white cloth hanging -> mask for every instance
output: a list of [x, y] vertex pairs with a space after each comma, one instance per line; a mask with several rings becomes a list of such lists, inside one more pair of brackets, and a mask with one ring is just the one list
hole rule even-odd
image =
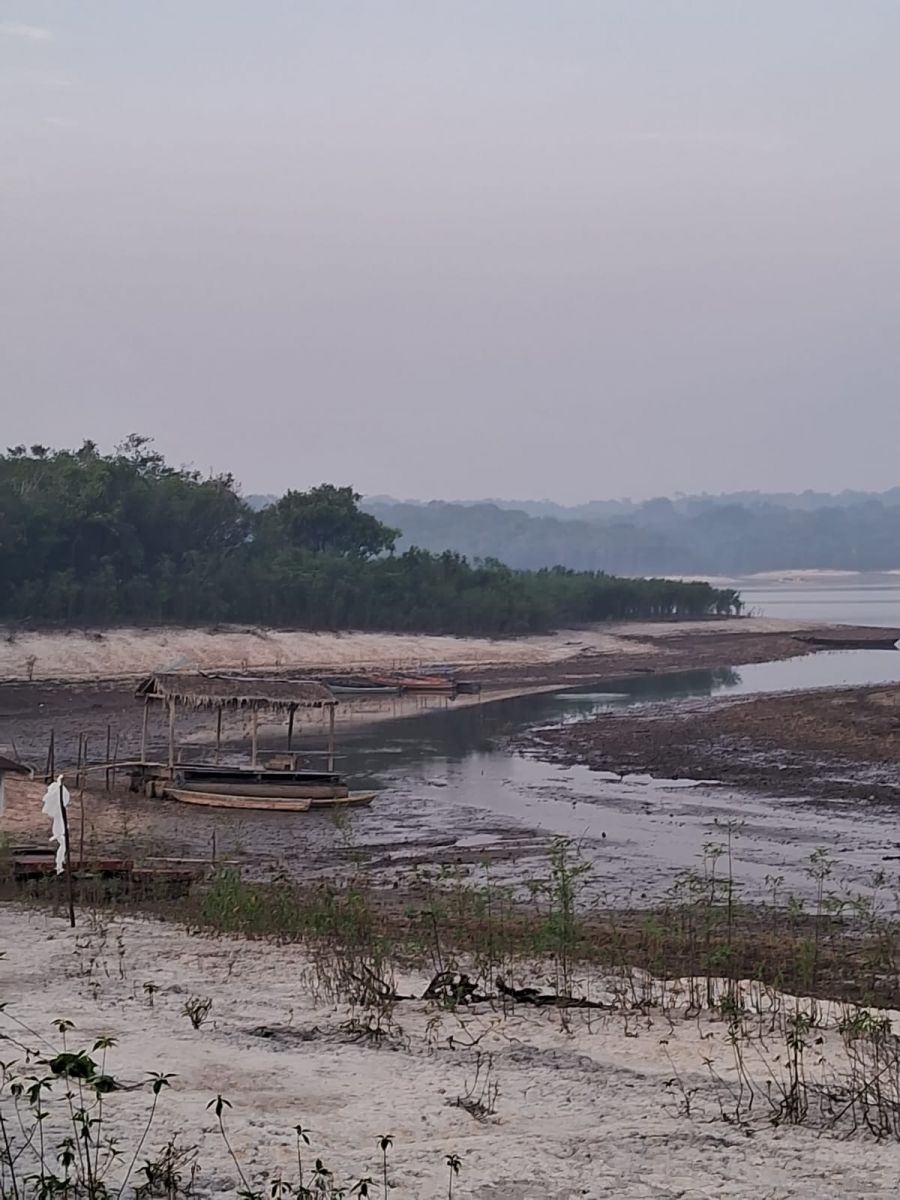
[[52, 824], [50, 840], [57, 842], [56, 865], [57, 874], [61, 874], [64, 870], [66, 855], [66, 829], [63, 813], [63, 807], [68, 808], [70, 797], [70, 793], [63, 783], [63, 776], [59, 775], [55, 781], [47, 788], [43, 798], [42, 812], [51, 818]]

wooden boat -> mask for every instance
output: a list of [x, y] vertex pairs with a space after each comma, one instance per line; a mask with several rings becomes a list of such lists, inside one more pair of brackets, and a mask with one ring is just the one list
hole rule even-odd
[[453, 678], [439, 675], [414, 675], [391, 674], [372, 676], [372, 682], [385, 687], [395, 687], [404, 693], [435, 693], [450, 694], [456, 692], [456, 684]]
[[330, 689], [336, 696], [381, 698], [400, 697], [402, 690], [399, 686], [381, 685], [374, 685], [338, 684], [330, 684]]
[[247, 795], [192, 791], [176, 788], [166, 787], [163, 793], [164, 797], [183, 803], [208, 807], [244, 810], [292, 812], [306, 812], [313, 808], [325, 808], [369, 805], [375, 797], [375, 792], [348, 793], [342, 796], [298, 799], [281, 799]]
[[198, 806], [218, 808], [291, 812], [295, 813], [308, 811], [313, 803], [310, 799], [277, 799], [246, 795], [193, 791], [169, 787], [163, 789], [164, 798], [175, 800], [179, 802]]

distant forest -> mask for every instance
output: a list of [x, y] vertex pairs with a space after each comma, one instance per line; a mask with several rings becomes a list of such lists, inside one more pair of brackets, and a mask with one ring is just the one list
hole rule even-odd
[[477, 564], [442, 546], [398, 548], [397, 521], [386, 522], [361, 508], [353, 489], [325, 484], [304, 492], [290, 491], [273, 502], [250, 504], [241, 498], [230, 475], [205, 476], [169, 465], [146, 438], [133, 436], [109, 455], [88, 440], [77, 451], [17, 446], [0, 455], [0, 620], [84, 625], [237, 622], [315, 629], [360, 629], [460, 633], [517, 634], [613, 618], [698, 617], [741, 610], [736, 591], [661, 579], [624, 579], [600, 572], [553, 568], [519, 572], [480, 552]]
[[750, 493], [656, 499], [638, 505], [628, 501], [600, 501], [568, 509], [550, 502], [410, 503], [383, 497], [364, 500], [365, 510], [402, 531], [396, 547], [415, 545], [428, 549], [449, 547], [472, 559], [497, 558], [515, 569], [536, 569], [557, 563], [572, 569], [633, 575], [696, 574], [738, 576], [761, 571], [808, 568], [884, 571], [900, 567], [900, 487], [878, 495], [850, 492], [835, 495], [807, 492], [795, 495]]

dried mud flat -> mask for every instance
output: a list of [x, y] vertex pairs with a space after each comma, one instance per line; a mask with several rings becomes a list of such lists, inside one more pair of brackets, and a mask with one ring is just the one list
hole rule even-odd
[[645, 772], [669, 779], [713, 780], [774, 795], [804, 795], [833, 799], [873, 800], [900, 803], [900, 686], [876, 686], [788, 693], [780, 695], [684, 702], [676, 708], [648, 705], [641, 709], [612, 712], [571, 726], [542, 730], [521, 740], [520, 745], [546, 760], [624, 774]]
[[[224, 1115], [232, 1145], [252, 1187], [262, 1187], [280, 1170], [288, 1180], [296, 1175], [294, 1126], [299, 1122], [310, 1131], [309, 1164], [320, 1155], [341, 1183], [367, 1175], [381, 1181], [380, 1135], [391, 1134], [389, 1177], [392, 1196], [430, 1200], [447, 1194], [446, 1154], [459, 1154], [462, 1165], [452, 1195], [473, 1200], [536, 1200], [728, 1197], [737, 1200], [806, 1200], [895, 1197], [900, 1177], [897, 1145], [857, 1133], [850, 1138], [820, 1122], [774, 1127], [763, 1110], [737, 1125], [724, 1121], [713, 1071], [732, 1086], [727, 1025], [704, 1014], [664, 1016], [652, 1010], [626, 1018], [620, 1013], [570, 1013], [566, 1028], [557, 1011], [483, 1006], [452, 1012], [419, 999], [396, 1007], [387, 1038], [367, 1040], [348, 1023], [354, 1014], [316, 989], [314, 964], [300, 947], [193, 936], [162, 922], [127, 919], [70, 931], [60, 919], [5, 904], [0, 909], [2, 1032], [13, 1039], [3, 1057], [11, 1060], [42, 1037], [58, 1040], [52, 1024], [61, 1016], [75, 1022], [67, 1041], [74, 1049], [112, 1036], [105, 1069], [127, 1083], [139, 1083], [149, 1070], [173, 1073], [142, 1157], [148, 1157], [172, 1134], [199, 1153], [198, 1197], [234, 1196], [241, 1185], [207, 1104], [220, 1094], [231, 1103]], [[106, 1096], [103, 1119], [126, 1147], [134, 1147], [146, 1122], [150, 1098], [147, 1088]], [[491, 1080], [499, 1087], [493, 1112], [478, 1120], [455, 1102], [471, 1089], [478, 1056], [490, 1058]], [[817, 1032], [815, 1063], [808, 1064], [811, 1082], [824, 1078], [842, 1048], [832, 1022]], [[197, 1031], [181, 1013], [191, 994], [213, 999], [209, 1022]], [[775, 1038], [757, 1066], [761, 1089], [768, 1071], [781, 1077]], [[401, 990], [420, 994], [426, 977], [413, 974], [398, 981]], [[603, 979], [577, 981], [599, 999], [608, 994]], [[687, 1113], [675, 1078], [691, 1097]], [[43, 1130], [50, 1140], [56, 1117], [48, 1117]]]

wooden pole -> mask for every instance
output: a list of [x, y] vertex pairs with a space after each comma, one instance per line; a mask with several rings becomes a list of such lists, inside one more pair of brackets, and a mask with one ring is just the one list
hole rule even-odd
[[82, 790], [79, 794], [80, 822], [80, 837], [79, 864], [82, 870], [84, 865], [85, 820], [84, 799], [84, 791]]
[[55, 753], [55, 730], [51, 727], [45, 770], [45, 782], [49, 784], [54, 779]]
[[67, 810], [60, 793], [60, 803], [65, 841], [65, 872], [67, 879], [67, 892], [70, 927], [75, 928], [74, 896], [71, 857], [71, 851]]
[[108, 793], [110, 789], [110, 772], [109, 765], [111, 758], [111, 747], [112, 743], [111, 724], [108, 723], [106, 734], [106, 750], [105, 761], [106, 765], [105, 776], [105, 789]]
[[291, 704], [289, 711], [289, 716], [287, 736], [287, 752], [290, 754], [292, 750], [292, 745], [296, 707]]
[[221, 740], [222, 726], [222, 706], [220, 705], [217, 710], [216, 744], [215, 757], [215, 763], [219, 765], [220, 757]]
[[332, 703], [329, 707], [329, 730], [328, 753], [328, 771], [333, 774], [335, 767], [335, 707]]
[[170, 779], [174, 779], [175, 751], [175, 701], [170, 699], [169, 704], [168, 752], [168, 763]]
[[142, 718], [141, 747], [140, 756], [142, 767], [146, 762], [147, 735], [148, 731], [149, 705], [149, 699], [145, 698], [144, 707]]
[[252, 745], [251, 762], [254, 767], [257, 765], [258, 739], [258, 712], [255, 707], [252, 711], [252, 725], [251, 729], [252, 735]]
[[81, 777], [81, 772], [83, 752], [83, 743], [84, 737], [83, 733], [79, 733], [77, 759], [75, 783], [76, 787], [80, 787]]

